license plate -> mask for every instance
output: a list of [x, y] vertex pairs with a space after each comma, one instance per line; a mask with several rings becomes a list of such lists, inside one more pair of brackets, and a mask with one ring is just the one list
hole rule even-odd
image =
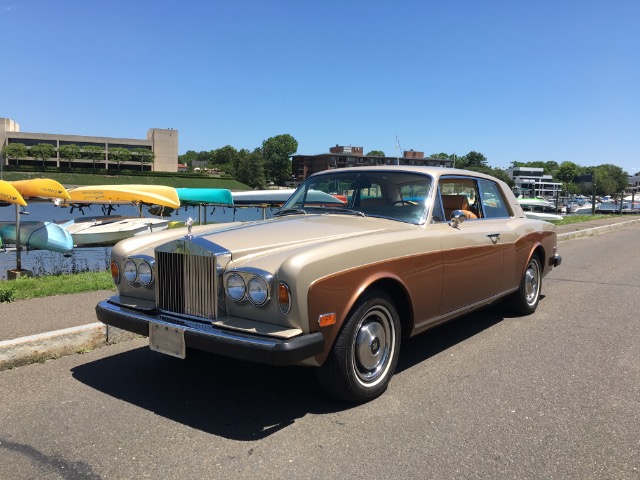
[[159, 324], [150, 321], [149, 326], [149, 347], [155, 351], [183, 359], [186, 357], [186, 350], [184, 338], [184, 329], [178, 327]]

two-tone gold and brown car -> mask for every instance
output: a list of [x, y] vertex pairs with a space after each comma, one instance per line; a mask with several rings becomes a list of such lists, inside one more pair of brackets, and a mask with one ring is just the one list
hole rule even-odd
[[271, 220], [199, 226], [192, 229], [169, 230], [121, 242], [112, 249], [111, 271], [119, 293], [96, 306], [98, 319], [107, 324], [147, 336], [152, 350], [183, 358], [191, 348], [242, 359], [278, 365], [304, 365], [316, 368], [321, 385], [334, 396], [357, 403], [375, 398], [387, 388], [399, 357], [401, 338], [410, 337], [439, 324], [504, 298], [520, 315], [533, 313], [539, 304], [542, 278], [562, 261], [556, 250], [556, 233], [553, 224], [527, 218], [506, 183], [482, 174], [463, 170], [402, 166], [335, 169], [309, 176]]

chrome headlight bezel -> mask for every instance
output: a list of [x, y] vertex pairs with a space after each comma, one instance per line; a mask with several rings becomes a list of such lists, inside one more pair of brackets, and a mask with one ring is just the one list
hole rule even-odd
[[123, 275], [126, 281], [130, 284], [135, 284], [137, 277], [137, 267], [133, 259], [126, 259], [123, 264]]
[[229, 299], [235, 302], [241, 302], [245, 298], [247, 287], [244, 278], [239, 274], [234, 272], [226, 276], [225, 281], [225, 292]]
[[143, 286], [148, 287], [152, 285], [154, 280], [153, 269], [147, 261], [143, 261], [138, 264], [137, 268], [137, 272], [138, 282]]
[[268, 283], [264, 277], [257, 275], [253, 275], [247, 283], [247, 296], [250, 302], [256, 306], [260, 306], [265, 304], [269, 298], [269, 287]]
[[155, 262], [154, 258], [146, 255], [140, 255], [138, 256], [132, 256], [124, 258], [122, 263], [123, 267], [123, 275], [125, 279], [131, 286], [138, 287], [142, 286], [147, 288], [155, 286]]
[[[272, 291], [273, 275], [265, 271], [253, 268], [245, 268], [230, 271], [225, 274], [224, 281], [224, 287], [226, 296], [235, 303], [250, 303], [255, 306], [259, 307], [267, 305], [271, 299]], [[231, 289], [239, 289], [241, 285], [243, 290], [235, 292]]]

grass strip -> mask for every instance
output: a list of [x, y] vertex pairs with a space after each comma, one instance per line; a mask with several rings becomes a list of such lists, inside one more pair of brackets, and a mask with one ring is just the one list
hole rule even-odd
[[565, 215], [562, 220], [554, 220], [550, 222], [556, 225], [564, 225], [583, 222], [605, 218], [610, 218], [610, 215]]
[[109, 271], [103, 271], [101, 272], [86, 272], [75, 274], [68, 274], [34, 277], [25, 277], [14, 280], [0, 280], [0, 302], [6, 302], [24, 299], [36, 298], [50, 296], [101, 290], [115, 290], [115, 288]]

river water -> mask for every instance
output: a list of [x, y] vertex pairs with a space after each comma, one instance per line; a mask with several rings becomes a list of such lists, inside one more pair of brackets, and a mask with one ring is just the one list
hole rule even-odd
[[[100, 271], [109, 269], [111, 247], [92, 247], [90, 248], [76, 248], [68, 254], [41, 250], [21, 251], [21, 265], [23, 269], [31, 270], [36, 276], [84, 271]], [[208, 224], [258, 220], [264, 217], [270, 218], [277, 209], [253, 207], [205, 207], [183, 207], [173, 212], [170, 220], [185, 221], [190, 217], [199, 222]], [[64, 208], [58, 207], [51, 203], [31, 203], [25, 208], [20, 208], [20, 221], [48, 221], [61, 222], [80, 217], [100, 216], [109, 214], [101, 205], [94, 205], [81, 209], [68, 207]], [[7, 279], [7, 270], [16, 269], [16, 253], [14, 249], [0, 250], [0, 279]], [[116, 205], [110, 214], [127, 216], [138, 216], [140, 212], [132, 205]], [[16, 222], [16, 206], [0, 207], [0, 221]], [[143, 208], [143, 215], [151, 217], [146, 208]]]

